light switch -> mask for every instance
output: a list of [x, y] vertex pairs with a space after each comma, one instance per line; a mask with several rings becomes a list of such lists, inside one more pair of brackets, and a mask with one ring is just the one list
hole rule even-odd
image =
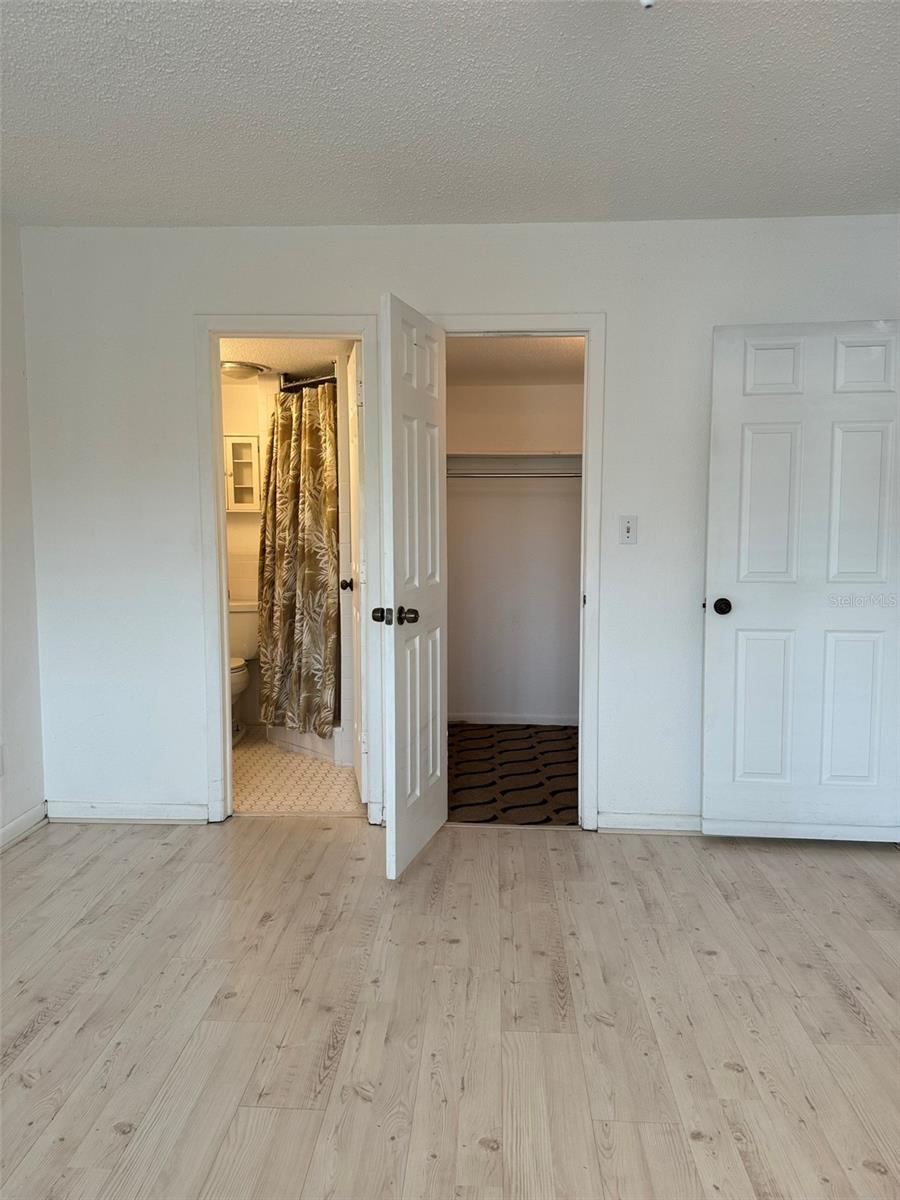
[[624, 515], [619, 517], [619, 538], [620, 544], [626, 545], [635, 544], [637, 541], [637, 515]]

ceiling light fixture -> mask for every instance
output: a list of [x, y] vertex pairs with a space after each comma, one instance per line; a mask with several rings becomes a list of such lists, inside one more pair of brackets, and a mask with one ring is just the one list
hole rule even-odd
[[239, 361], [220, 361], [220, 368], [223, 375], [235, 380], [246, 380], [268, 371], [269, 367], [258, 363]]

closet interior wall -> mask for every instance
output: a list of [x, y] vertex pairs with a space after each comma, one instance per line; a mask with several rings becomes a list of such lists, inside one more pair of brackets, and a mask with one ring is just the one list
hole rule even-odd
[[[448, 654], [449, 720], [489, 724], [577, 725], [578, 710], [581, 484], [578, 477], [456, 477], [463, 459], [457, 459], [448, 478]], [[457, 384], [448, 372], [448, 455], [581, 455], [583, 384], [570, 382]]]

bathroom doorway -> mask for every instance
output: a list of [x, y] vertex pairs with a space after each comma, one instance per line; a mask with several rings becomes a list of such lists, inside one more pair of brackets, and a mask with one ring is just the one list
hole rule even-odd
[[357, 404], [360, 385], [358, 344], [348, 338], [226, 338], [219, 340], [228, 659], [233, 813], [244, 815], [285, 815], [314, 812], [365, 817], [359, 731], [361, 726], [360, 629], [357, 584], [359, 573], [359, 436]]

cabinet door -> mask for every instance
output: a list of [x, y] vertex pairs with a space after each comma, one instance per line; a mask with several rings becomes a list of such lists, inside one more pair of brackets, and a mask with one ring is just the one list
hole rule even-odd
[[258, 512], [260, 508], [260, 493], [258, 437], [253, 435], [225, 437], [226, 509], [230, 512]]

